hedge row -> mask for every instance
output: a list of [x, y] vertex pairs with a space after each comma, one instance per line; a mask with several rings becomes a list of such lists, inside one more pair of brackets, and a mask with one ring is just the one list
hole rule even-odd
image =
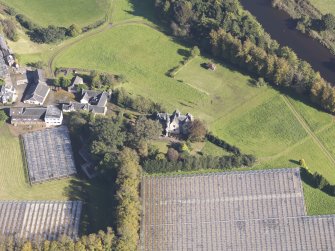
[[206, 136], [207, 140], [212, 143], [222, 148], [228, 152], [230, 152], [236, 155], [241, 155], [241, 152], [239, 148], [235, 146], [231, 145], [223, 140], [219, 138], [211, 133], [208, 133]]
[[320, 174], [316, 172], [313, 173], [313, 174], [308, 170], [305, 168], [301, 168], [301, 178], [308, 184], [314, 188], [317, 188], [331, 196], [335, 196], [335, 185], [331, 185], [326, 178], [325, 178]]
[[187, 171], [209, 169], [227, 169], [241, 167], [251, 167], [255, 163], [256, 159], [253, 155], [234, 155], [232, 156], [223, 156], [219, 157], [215, 156], [189, 156], [181, 160], [175, 161], [169, 161], [165, 159], [161, 160], [148, 160], [144, 161], [142, 167], [145, 172], [150, 173], [165, 173], [181, 171]]

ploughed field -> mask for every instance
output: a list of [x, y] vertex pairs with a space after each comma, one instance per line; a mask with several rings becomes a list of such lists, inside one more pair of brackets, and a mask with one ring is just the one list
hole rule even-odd
[[81, 27], [92, 23], [103, 18], [106, 14], [109, 8], [109, 0], [70, 0], [72, 1], [64, 0], [2, 0], [0, 1], [15, 9], [17, 13], [23, 14], [36, 23], [42, 26], [54, 25], [59, 26], [69, 26], [73, 24], [76, 24]]

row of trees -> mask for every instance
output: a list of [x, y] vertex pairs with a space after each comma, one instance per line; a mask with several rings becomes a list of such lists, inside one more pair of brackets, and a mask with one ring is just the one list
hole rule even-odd
[[313, 101], [329, 112], [335, 112], [335, 93], [334, 88], [321, 77], [319, 73], [315, 72], [307, 62], [300, 60], [294, 52], [289, 47], [282, 47], [266, 33], [256, 19], [242, 9], [238, 0], [224, 1], [208, 0], [210, 1], [198, 0], [192, 0], [188, 1], [178, 0], [156, 0], [156, 5], [159, 9], [164, 17], [170, 21], [174, 35], [190, 38], [205, 50], [211, 53], [217, 58], [226, 60], [257, 77], [261, 77], [271, 84], [285, 87], [289, 87], [295, 90], [300, 94], [309, 95]]
[[57, 251], [61, 250], [68, 251], [79, 251], [96, 250], [100, 250], [109, 251], [116, 250], [117, 244], [117, 239], [112, 228], [108, 228], [106, 232], [100, 231], [96, 234], [91, 234], [87, 236], [81, 236], [78, 240], [74, 240], [64, 235], [58, 239], [60, 240], [50, 241], [46, 240], [39, 242], [33, 242], [29, 240], [16, 240], [14, 236], [10, 236], [5, 238], [1, 238], [0, 245], [0, 250], [13, 251], [19, 251], [17, 250], [26, 251]]
[[228, 152], [230, 152], [234, 154], [235, 155], [241, 155], [241, 151], [238, 147], [231, 145], [223, 140], [219, 138], [211, 133], [209, 133], [206, 135], [206, 139], [210, 142], [222, 148]]
[[315, 188], [317, 188], [331, 196], [335, 196], [335, 185], [331, 185], [327, 179], [323, 176], [317, 172], [311, 173], [306, 167], [302, 167], [301, 170], [301, 176], [304, 181], [311, 186]]
[[152, 160], [147, 160], [143, 162], [142, 166], [144, 171], [148, 173], [164, 173], [184, 171], [204, 170], [209, 169], [226, 169], [242, 167], [250, 167], [254, 164], [256, 160], [254, 156], [250, 155], [245, 155], [241, 155], [223, 156], [199, 156], [185, 155], [177, 160], [158, 159]]
[[139, 235], [141, 204], [139, 194], [139, 188], [141, 177], [141, 168], [139, 164], [139, 159], [137, 153], [133, 150], [129, 148], [125, 148], [120, 152], [118, 176], [116, 182], [119, 186], [116, 195], [118, 203], [116, 216], [117, 220], [117, 232], [118, 238], [116, 248], [117, 251], [130, 251], [137, 250], [137, 245], [139, 241]]

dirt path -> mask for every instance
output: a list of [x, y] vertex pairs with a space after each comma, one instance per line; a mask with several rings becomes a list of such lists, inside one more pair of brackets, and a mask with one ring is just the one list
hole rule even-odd
[[321, 150], [325, 155], [333, 164], [335, 167], [335, 160], [331, 153], [330, 153], [319, 139], [315, 134], [310, 128], [303, 118], [294, 107], [290, 102], [286, 96], [281, 95], [286, 105], [288, 106], [292, 113], [307, 133], [319, 147]]

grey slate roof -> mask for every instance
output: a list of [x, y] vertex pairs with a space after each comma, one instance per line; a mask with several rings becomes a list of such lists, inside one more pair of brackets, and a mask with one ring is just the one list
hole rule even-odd
[[44, 71], [40, 69], [38, 69], [34, 71], [33, 74], [33, 79], [35, 84], [38, 84], [39, 82], [46, 83], [46, 80], [44, 75]]
[[78, 85], [83, 83], [83, 79], [81, 77], [77, 76], [73, 79], [72, 84], [73, 85]]
[[27, 93], [25, 97], [25, 100], [29, 100], [36, 101], [40, 103], [44, 103], [43, 102], [47, 96], [50, 90], [48, 86], [44, 83], [41, 82], [36, 85], [37, 84], [32, 84], [29, 88]]
[[63, 104], [62, 108], [63, 112], [81, 111], [85, 111], [92, 112], [95, 114], [99, 114], [104, 115], [106, 112], [107, 108], [105, 107], [101, 107], [94, 105], [77, 103], [73, 102], [72, 102], [68, 104]]
[[14, 108], [10, 108], [10, 113], [11, 121], [14, 122], [18, 122], [22, 121], [23, 122], [36, 121], [40, 120], [43, 121], [47, 108], [43, 107], [24, 107], [20, 108], [16, 107]]
[[62, 111], [56, 106], [51, 105], [49, 106], [48, 106], [46, 111], [45, 118], [60, 118], [62, 114]]
[[96, 105], [102, 107], [106, 106], [108, 99], [108, 94], [105, 92], [90, 90], [83, 90], [82, 93], [83, 96], [82, 97], [81, 102], [86, 102], [92, 105]]

